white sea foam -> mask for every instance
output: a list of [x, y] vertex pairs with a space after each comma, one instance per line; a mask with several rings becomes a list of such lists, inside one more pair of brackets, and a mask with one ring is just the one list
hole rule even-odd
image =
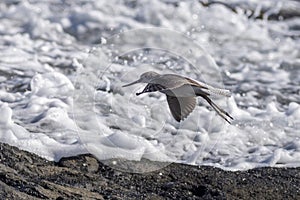
[[[161, 161], [172, 161], [197, 165], [210, 165], [229, 170], [242, 170], [264, 166], [280, 166], [291, 167], [300, 166], [300, 98], [299, 43], [299, 20], [289, 19], [269, 22], [266, 17], [281, 10], [295, 12], [300, 9], [299, 4], [294, 1], [231, 1], [230, 5], [245, 7], [255, 11], [252, 17], [238, 8], [235, 13], [230, 8], [218, 3], [205, 7], [197, 1], [186, 2], [157, 0], [148, 1], [17, 1], [11, 5], [7, 0], [0, 3], [0, 131], [0, 141], [7, 143], [32, 152], [51, 160], [58, 160], [62, 157], [90, 152], [100, 159], [121, 158], [133, 160], [147, 159]], [[142, 90], [145, 85], [141, 84], [125, 88], [120, 86], [135, 80], [144, 72], [152, 70], [162, 73], [176, 73], [223, 88], [231, 90], [231, 97], [213, 98], [218, 104], [232, 115], [234, 119], [232, 125], [226, 123], [200, 98], [194, 111], [186, 120], [179, 124], [172, 118], [164, 95], [159, 93], [145, 94], [136, 97], [135, 93]], [[265, 14], [262, 19], [255, 19], [262, 10]], [[155, 26], [161, 29], [148, 29]], [[149, 47], [145, 49], [137, 47]]]

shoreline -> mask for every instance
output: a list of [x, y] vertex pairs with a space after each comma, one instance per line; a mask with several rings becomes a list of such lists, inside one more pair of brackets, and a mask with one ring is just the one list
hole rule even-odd
[[173, 163], [156, 171], [144, 173], [131, 173], [119, 171], [102, 164], [90, 154], [80, 155], [71, 157], [63, 158], [58, 162], [48, 161], [36, 155], [8, 145], [0, 142], [0, 147], [1, 151], [0, 156], [0, 195], [1, 199], [111, 199], [300, 199], [300, 167], [294, 168], [274, 168], [270, 167], [260, 168], [244, 171], [225, 171], [219, 168], [207, 166], [195, 166]]

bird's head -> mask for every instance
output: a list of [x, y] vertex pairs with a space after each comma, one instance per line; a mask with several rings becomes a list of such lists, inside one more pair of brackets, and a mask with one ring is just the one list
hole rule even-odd
[[122, 87], [126, 87], [137, 83], [148, 83], [154, 78], [158, 76], [159, 74], [153, 71], [149, 71], [147, 72], [146, 72], [142, 74], [141, 74], [139, 79], [133, 82], [122, 86]]

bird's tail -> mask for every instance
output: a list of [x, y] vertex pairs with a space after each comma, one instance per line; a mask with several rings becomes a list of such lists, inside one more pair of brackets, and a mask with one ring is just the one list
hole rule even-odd
[[220, 95], [224, 96], [229, 97], [231, 96], [231, 92], [229, 90], [217, 88], [210, 86], [206, 84], [203, 86], [207, 88], [208, 89], [204, 91], [210, 94]]

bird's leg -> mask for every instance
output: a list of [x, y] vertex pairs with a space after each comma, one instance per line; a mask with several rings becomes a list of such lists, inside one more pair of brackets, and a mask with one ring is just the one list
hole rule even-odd
[[201, 95], [201, 97], [203, 97], [212, 107], [220, 116], [230, 124], [232, 123], [226, 118], [226, 116], [230, 118], [232, 121], [233, 119], [233, 117], [232, 117], [225, 111], [217, 106], [209, 97], [205, 95]]

